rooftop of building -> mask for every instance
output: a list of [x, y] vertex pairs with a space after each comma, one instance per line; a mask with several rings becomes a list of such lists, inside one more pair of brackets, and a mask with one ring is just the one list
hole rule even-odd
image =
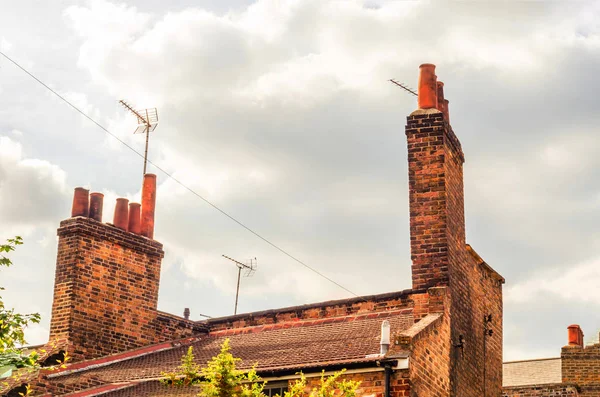
[[[63, 384], [77, 384], [84, 374], [86, 379], [93, 378], [99, 385], [114, 385], [153, 380], [161, 377], [163, 373], [176, 371], [189, 346], [193, 347], [196, 362], [202, 366], [218, 353], [224, 340], [229, 338], [232, 354], [241, 359], [237, 368], [248, 369], [255, 366], [258, 372], [264, 374], [294, 372], [316, 368], [327, 368], [377, 365], [376, 361], [381, 360], [380, 349], [381, 323], [385, 320], [389, 320], [392, 336], [413, 327], [414, 321], [411, 308], [321, 319], [292, 321], [235, 329], [225, 329], [185, 340], [165, 343], [101, 358], [72, 364], [61, 370], [49, 373], [48, 377]], [[403, 352], [391, 350], [395, 357], [402, 356]]]
[[551, 358], [524, 360], [508, 362], [503, 363], [503, 387], [508, 387], [551, 384], [562, 383], [561, 357], [557, 358]]

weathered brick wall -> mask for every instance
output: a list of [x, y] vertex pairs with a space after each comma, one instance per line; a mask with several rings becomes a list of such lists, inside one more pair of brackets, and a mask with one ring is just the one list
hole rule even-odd
[[160, 243], [89, 218], [77, 217], [63, 221], [58, 231], [59, 237], [52, 318], [50, 328], [50, 340], [67, 339], [68, 345], [67, 350], [73, 361], [110, 354], [158, 342], [170, 338], [182, 337], [200, 331], [202, 327], [174, 316], [156, 315], [161, 261], [164, 254]]
[[412, 396], [422, 396], [441, 397], [450, 396], [450, 355], [456, 350], [451, 346], [450, 333], [450, 318], [447, 312], [421, 331], [411, 340], [412, 348], [410, 359], [409, 371], [410, 375]]
[[[344, 380], [361, 381], [360, 385], [357, 391], [357, 397], [385, 397], [385, 371], [377, 371], [375, 372], [369, 372], [346, 374], [340, 377], [340, 380]], [[410, 396], [410, 384], [408, 370], [396, 370], [391, 374], [390, 381], [390, 393], [391, 397], [406, 397]], [[307, 386], [306, 390], [309, 391], [313, 388], [319, 386], [320, 382], [320, 377], [309, 377], [307, 380]], [[287, 383], [291, 386], [296, 380], [291, 380]]]
[[338, 317], [369, 312], [377, 312], [419, 307], [420, 311], [428, 310], [429, 302], [428, 294], [424, 291], [405, 290], [397, 292], [339, 300], [299, 306], [264, 311], [206, 320], [202, 322], [212, 331], [261, 325], [298, 320]]
[[566, 346], [562, 348], [561, 353], [562, 375], [563, 383], [572, 383], [577, 384], [580, 388], [580, 396], [587, 397], [596, 397], [600, 396], [600, 343], [584, 347], [574, 346]]
[[505, 387], [502, 393], [502, 397], [577, 397], [582, 395], [578, 393], [577, 387], [573, 385], [557, 384], [553, 384], [549, 385], [540, 385], [512, 387]]
[[[463, 397], [500, 396], [502, 363], [502, 300], [501, 277], [468, 249], [465, 240], [463, 169], [464, 156], [458, 140], [441, 112], [434, 109], [417, 111], [407, 118], [406, 132], [408, 145], [411, 252], [413, 279], [413, 288], [450, 286], [450, 328], [449, 343], [458, 343], [459, 337], [463, 336], [466, 345], [458, 356], [455, 350], [450, 352], [450, 395]], [[494, 335], [487, 338], [484, 359], [484, 315], [492, 314]], [[484, 386], [484, 367], [486, 372]]]
[[444, 140], [444, 132], [442, 114], [438, 112], [431, 114], [422, 114], [408, 117], [406, 130], [408, 149], [408, 162], [409, 198], [411, 242], [412, 276], [413, 289], [420, 289], [449, 284], [449, 274], [448, 241], [446, 211], [447, 202], [445, 176], [445, 162], [447, 149]]

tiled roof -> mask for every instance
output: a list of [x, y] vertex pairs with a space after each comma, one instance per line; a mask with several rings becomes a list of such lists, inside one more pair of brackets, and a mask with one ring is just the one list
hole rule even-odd
[[[102, 394], [102, 396], [111, 397], [138, 397], [142, 396], [147, 397], [194, 397], [198, 395], [200, 391], [199, 387], [193, 386], [188, 386], [184, 387], [178, 386], [174, 386], [168, 387], [162, 384], [158, 381], [142, 381], [133, 385], [127, 384], [117, 390], [112, 391], [108, 393]], [[80, 397], [75, 395], [72, 397]], [[91, 394], [90, 397], [95, 395]]]
[[[393, 311], [324, 319], [280, 323], [240, 329], [214, 332], [191, 343], [197, 362], [203, 365], [219, 352], [221, 345], [226, 338], [230, 339], [231, 353], [242, 360], [237, 366], [241, 369], [247, 369], [256, 364], [259, 371], [292, 370], [313, 367], [323, 367], [373, 361], [378, 359], [366, 356], [379, 353], [380, 327], [384, 319], [389, 319], [392, 335], [408, 328], [414, 323], [411, 309]], [[91, 376], [103, 382], [110, 383], [127, 382], [138, 379], [149, 379], [160, 377], [162, 373], [176, 370], [189, 345], [182, 346], [158, 351], [138, 357], [111, 363], [104, 363], [100, 368], [93, 365], [85, 371], [86, 376]], [[76, 382], [81, 373], [60, 375], [60, 382]], [[76, 364], [82, 371], [85, 362]]]
[[562, 383], [561, 358], [550, 358], [548, 359], [542, 359], [521, 361], [507, 362], [503, 364], [503, 387], [508, 387], [528, 385], [534, 385]]

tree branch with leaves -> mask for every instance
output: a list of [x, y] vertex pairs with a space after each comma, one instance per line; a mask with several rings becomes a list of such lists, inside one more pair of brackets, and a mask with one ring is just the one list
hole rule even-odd
[[[19, 348], [27, 343], [24, 336], [24, 330], [28, 325], [40, 322], [40, 313], [24, 314], [17, 313], [14, 309], [7, 309], [1, 296], [0, 297], [0, 367], [13, 366], [17, 368], [28, 367], [35, 367], [38, 356], [38, 352], [32, 352], [28, 354], [23, 354]], [[14, 251], [17, 246], [23, 244], [22, 238], [18, 236], [13, 239], [8, 239], [6, 244], [0, 244], [0, 267], [9, 267], [13, 265], [11, 259], [4, 255]], [[0, 291], [6, 288], [0, 287]]]
[[[191, 345], [182, 358], [182, 362], [177, 371], [169, 373], [163, 373], [163, 384], [171, 386], [189, 386], [196, 385], [200, 387], [199, 397], [266, 397], [264, 390], [266, 383], [257, 373], [255, 367], [247, 371], [239, 370], [235, 367], [241, 359], [233, 356], [230, 351], [230, 342], [227, 338], [223, 343], [219, 354], [211, 359], [203, 369], [196, 362]], [[327, 377], [323, 370], [318, 386], [310, 389], [304, 373], [299, 373], [300, 379], [296, 380], [282, 397], [354, 397], [361, 382], [342, 379], [345, 369]]]

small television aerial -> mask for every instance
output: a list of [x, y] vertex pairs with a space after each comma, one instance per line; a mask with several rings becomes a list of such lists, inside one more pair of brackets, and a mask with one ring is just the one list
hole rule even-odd
[[257, 268], [257, 258], [250, 259], [247, 263], [243, 263], [236, 260], [225, 255], [221, 255], [225, 258], [235, 263], [238, 268], [237, 286], [234, 311], [234, 315], [237, 314], [237, 310], [239, 293], [241, 273], [244, 269], [244, 277], [250, 277], [256, 272]]
[[148, 148], [149, 140], [149, 133], [154, 131], [158, 125], [158, 114], [156, 108], [151, 108], [137, 111], [133, 107], [123, 100], [120, 100], [119, 103], [123, 106], [129, 111], [137, 117], [138, 126], [134, 132], [134, 134], [145, 133], [146, 135], [146, 139], [144, 157], [144, 161], [143, 174], [146, 175], [147, 161]]

